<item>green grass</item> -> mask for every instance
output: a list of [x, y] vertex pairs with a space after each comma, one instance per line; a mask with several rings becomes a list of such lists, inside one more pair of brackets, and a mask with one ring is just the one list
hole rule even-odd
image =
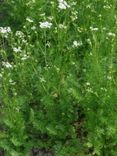
[[65, 3], [59, 1], [41, 0], [36, 0], [32, 1], [28, 0], [10, 0], [1, 4], [0, 11], [4, 14], [5, 18], [1, 18], [0, 29], [0, 91], [0, 148], [5, 151], [6, 156], [28, 156], [32, 147], [46, 148], [52, 151], [55, 156], [116, 156], [117, 154], [117, 94], [117, 35], [117, 12], [115, 0], [90, 0], [84, 1], [80, 0], [77, 2], [74, 0], [70, 0]]

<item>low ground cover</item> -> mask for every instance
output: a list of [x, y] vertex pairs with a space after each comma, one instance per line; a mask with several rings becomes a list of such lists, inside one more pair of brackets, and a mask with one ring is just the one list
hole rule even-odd
[[6, 156], [28, 156], [32, 148], [43, 149], [56, 156], [117, 156], [117, 151], [117, 76], [117, 17], [116, 0], [92, 0], [82, 1], [68, 0], [70, 1], [60, 0], [57, 1], [53, 0], [10, 0], [1, 2], [0, 9], [0, 96], [0, 147], [4, 152]]

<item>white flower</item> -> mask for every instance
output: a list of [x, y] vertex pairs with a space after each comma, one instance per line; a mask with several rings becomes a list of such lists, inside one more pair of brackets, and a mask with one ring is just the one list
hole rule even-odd
[[78, 46], [78, 42], [76, 41], [74, 41], [73, 44], [74, 47], [77, 47]]
[[54, 17], [53, 16], [49, 16], [48, 18], [51, 22], [52, 21]]
[[106, 29], [106, 27], [104, 27], [101, 29], [105, 31]]
[[61, 29], [66, 29], [68, 27], [62, 24], [60, 24], [57, 26]]
[[47, 21], [43, 22], [40, 22], [40, 28], [51, 28], [52, 25], [53, 24]]
[[77, 42], [79, 41], [73, 41], [73, 43], [72, 47], [75, 47], [73, 48], [77, 47], [82, 46], [83, 42], [82, 44], [82, 41]]
[[73, 11], [71, 16], [70, 16], [72, 20], [73, 21], [77, 19], [78, 19], [78, 15], [77, 17], [78, 13], [77, 11]]
[[32, 30], [36, 30], [36, 27], [34, 26], [31, 27]]
[[107, 92], [107, 89], [102, 87], [100, 89], [103, 91]]
[[24, 43], [26, 43], [28, 42], [24, 39], [22, 39], [23, 44]]
[[68, 3], [64, 0], [58, 0], [59, 5], [58, 6], [59, 9], [64, 10], [68, 8], [70, 8], [70, 4], [69, 6]]
[[12, 65], [8, 62], [2, 62], [2, 65], [7, 68], [12, 68]]
[[90, 82], [86, 82], [86, 85], [89, 86], [90, 86]]
[[24, 54], [21, 59], [22, 60], [26, 60], [30, 57], [28, 55]]
[[13, 51], [17, 53], [20, 52], [21, 52], [21, 47], [16, 48], [15, 46], [13, 49]]
[[92, 27], [91, 25], [90, 30], [93, 31], [97, 31], [100, 30], [96, 27]]
[[51, 43], [48, 41], [47, 40], [46, 46], [49, 47], [51, 46]]
[[115, 33], [110, 32], [109, 31], [108, 36], [113, 37], [117, 36], [116, 35]]
[[27, 17], [26, 20], [31, 23], [35, 22], [31, 19], [32, 18]]
[[47, 81], [43, 78], [45, 77], [40, 77], [40, 82], [45, 82]]
[[15, 35], [20, 38], [24, 38], [24, 33], [20, 31], [16, 31]]
[[6, 38], [8, 38], [8, 36], [11, 32], [11, 28], [9, 27], [0, 27], [0, 34]]
[[112, 77], [111, 76], [107, 76], [108, 81], [109, 80], [112, 80]]
[[11, 32], [11, 28], [9, 27], [0, 27], [0, 33], [3, 34], [7, 34]]
[[103, 8], [106, 9], [111, 9], [112, 6], [110, 5], [104, 5]]

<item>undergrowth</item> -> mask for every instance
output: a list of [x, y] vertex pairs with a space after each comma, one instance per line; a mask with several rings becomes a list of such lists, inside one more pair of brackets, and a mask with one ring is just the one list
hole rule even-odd
[[28, 156], [33, 147], [47, 149], [53, 152], [55, 156], [117, 156], [117, 113], [116, 109], [117, 103], [117, 42], [117, 13], [115, 0], [94, 0], [80, 1], [71, 0], [67, 1], [61, 0], [56, 1], [46, 0], [9, 0], [1, 2], [0, 7], [0, 80], [0, 148], [5, 151], [5, 156]]

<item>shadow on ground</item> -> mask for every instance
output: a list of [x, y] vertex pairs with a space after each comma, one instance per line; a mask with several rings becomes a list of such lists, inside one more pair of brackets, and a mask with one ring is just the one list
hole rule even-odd
[[[52, 152], [49, 151], [45, 149], [33, 148], [30, 154], [28, 155], [31, 156], [53, 156]], [[5, 156], [5, 155], [3, 151], [0, 151], [0, 156]]]

